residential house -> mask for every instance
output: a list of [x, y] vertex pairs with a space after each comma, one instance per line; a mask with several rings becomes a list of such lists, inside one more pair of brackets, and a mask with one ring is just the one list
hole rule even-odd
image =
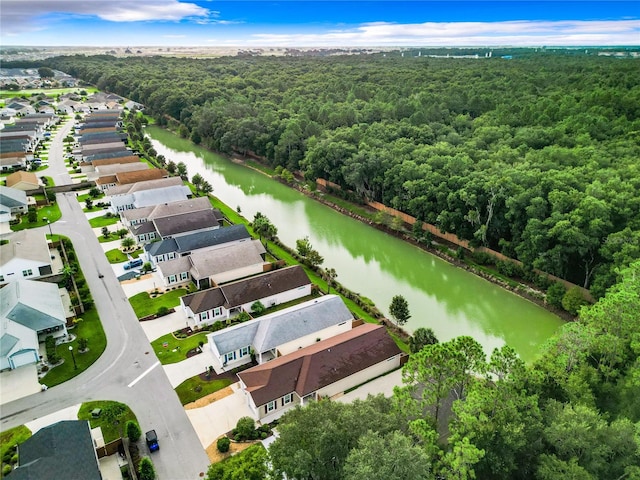
[[185, 185], [180, 177], [165, 178], [140, 182], [133, 184], [111, 187], [105, 190], [105, 194], [109, 197], [112, 212], [116, 214], [125, 210], [176, 201], [185, 200], [192, 196], [191, 190]]
[[213, 368], [230, 369], [249, 363], [253, 354], [259, 365], [284, 355], [289, 354], [352, 329], [353, 316], [339, 296], [335, 295], [327, 295], [231, 327], [208, 334], [208, 343], [216, 362]]
[[[228, 227], [185, 235], [151, 243], [144, 246], [146, 259], [154, 266], [159, 263], [185, 256], [195, 252], [212, 250], [230, 244], [235, 244], [251, 240], [252, 238], [243, 224], [236, 224]], [[122, 213], [132, 212], [137, 210], [130, 210]]]
[[96, 179], [96, 185], [103, 190], [120, 185], [126, 185], [144, 181], [166, 178], [168, 176], [168, 172], [164, 169], [152, 168], [138, 168], [140, 169], [125, 171], [119, 171], [113, 174], [101, 175]]
[[56, 479], [73, 480], [103, 480], [89, 422], [85, 420], [64, 420], [42, 428], [18, 446], [18, 454], [19, 462], [18, 467], [11, 472], [10, 476], [12, 480]]
[[186, 284], [192, 281], [196, 284], [197, 288], [206, 288], [264, 272], [269, 264], [264, 261], [265, 248], [259, 240], [251, 240], [251, 241], [225, 245], [213, 250], [193, 253], [189, 255], [157, 264], [158, 270], [166, 287]]
[[39, 188], [39, 182], [38, 178], [35, 173], [31, 172], [22, 171], [18, 171], [10, 174], [6, 177], [6, 186], [16, 189], [20, 190], [27, 191], [33, 190]]
[[130, 231], [138, 243], [147, 243], [157, 239], [164, 239], [173, 238], [188, 234], [214, 230], [219, 228], [223, 220], [223, 217], [219, 210], [210, 209], [191, 212], [187, 212], [180, 214], [155, 218], [150, 221], [131, 227]]
[[276, 419], [295, 406], [304, 405], [322, 398], [329, 398], [400, 367], [402, 352], [381, 325], [364, 324], [348, 331], [238, 373], [241, 387], [246, 396], [248, 405], [253, 412], [256, 420], [267, 423]]
[[28, 211], [28, 202], [26, 194], [23, 190], [2, 186], [0, 186], [0, 222], [8, 222], [19, 214], [26, 214]]
[[19, 280], [8, 284], [0, 290], [0, 370], [11, 369], [38, 362], [39, 358], [38, 350], [40, 342], [44, 342], [47, 336], [60, 337], [66, 337], [67, 333], [66, 326], [67, 316], [63, 306], [60, 289], [55, 283], [26, 280]]
[[243, 311], [250, 312], [252, 305], [256, 302], [261, 302], [266, 308], [305, 297], [311, 294], [311, 281], [302, 267], [297, 265], [272, 271], [187, 295], [180, 298], [180, 302], [186, 317], [192, 321], [196, 327], [211, 323], [218, 320], [226, 321]]
[[47, 240], [44, 233], [40, 233], [32, 230], [21, 230], [3, 236], [3, 240], [8, 240], [8, 242], [0, 246], [0, 285], [2, 284], [25, 279], [35, 279], [52, 274], [52, 266], [51, 257]]
[[193, 212], [212, 209], [211, 203], [207, 197], [197, 197], [186, 200], [171, 202], [165, 202], [144, 207], [121, 211], [120, 214], [121, 222], [128, 228], [134, 227], [157, 218], [179, 215], [189, 212]]
[[146, 170], [150, 168], [148, 164], [143, 162], [137, 161], [139, 162], [123, 163], [112, 163], [95, 167], [90, 164], [81, 164], [83, 172], [87, 173], [87, 179], [90, 181], [95, 181], [101, 177], [105, 177], [109, 175], [115, 175], [116, 173], [125, 172]]

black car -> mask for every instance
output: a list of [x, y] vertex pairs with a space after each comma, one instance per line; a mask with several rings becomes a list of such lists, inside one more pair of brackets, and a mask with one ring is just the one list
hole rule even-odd
[[151, 453], [152, 452], [159, 450], [159, 446], [156, 433], [154, 429], [150, 431], [146, 432], [145, 436], [147, 445]]

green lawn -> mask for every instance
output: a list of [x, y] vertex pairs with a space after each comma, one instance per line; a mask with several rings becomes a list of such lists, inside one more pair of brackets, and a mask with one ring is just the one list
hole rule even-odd
[[60, 94], [73, 93], [80, 95], [79, 92], [83, 90], [89, 94], [97, 92], [98, 89], [94, 87], [84, 87], [80, 88], [76, 87], [67, 87], [69, 88], [41, 89], [33, 89], [13, 91], [9, 90], [0, 90], [0, 98], [9, 98], [25, 96], [27, 98], [41, 94], [49, 96], [56, 96]]
[[14, 445], [22, 443], [32, 435], [32, 432], [24, 425], [22, 425], [17, 427], [4, 431], [0, 434], [0, 459], [4, 457], [5, 453]]
[[57, 204], [54, 203], [50, 205], [41, 207], [37, 209], [37, 221], [33, 223], [28, 222], [26, 215], [22, 216], [22, 222], [16, 225], [11, 225], [11, 231], [17, 231], [25, 229], [39, 227], [47, 225], [47, 218], [52, 223], [53, 223], [61, 218], [61, 213]]
[[224, 378], [210, 381], [202, 381], [197, 375], [186, 380], [176, 387], [175, 391], [176, 391], [182, 404], [185, 405], [224, 388], [234, 382], [229, 379]]
[[179, 298], [187, 294], [188, 293], [186, 289], [178, 289], [156, 296], [155, 298], [151, 298], [147, 292], [141, 292], [128, 299], [133, 308], [138, 318], [142, 318], [157, 313], [158, 309], [163, 306], [170, 308], [177, 307], [180, 303]]
[[[78, 413], [78, 420], [89, 420], [91, 428], [101, 427], [105, 443], [108, 443], [126, 435], [125, 427], [128, 420], [132, 420], [137, 422], [137, 418], [130, 408], [126, 405], [118, 402], [110, 401], [90, 401], [82, 404]], [[97, 408], [99, 408], [105, 411], [112, 405], [120, 405], [125, 409], [124, 413], [117, 417], [117, 424], [111, 424], [106, 416], [102, 415], [98, 418], [92, 418], [91, 411]]]
[[106, 256], [109, 262], [109, 263], [114, 264], [123, 262], [128, 260], [128, 257], [119, 249], [113, 249], [106, 252]]
[[[52, 177], [46, 176], [41, 178], [47, 178], [47, 187], [51, 187], [55, 186], [55, 183]], [[41, 166], [40, 168], [42, 168]]]
[[202, 332], [183, 339], [177, 339], [170, 333], [163, 336], [150, 343], [162, 365], [163, 364], [177, 363], [186, 359], [186, 353], [190, 350], [198, 346], [200, 341], [207, 343], [206, 332]]
[[89, 220], [90, 226], [93, 228], [108, 226], [113, 225], [117, 223], [119, 219], [117, 215], [107, 217], [105, 214], [105, 216], [93, 218]]
[[115, 240], [119, 240], [120, 238], [119, 236], [114, 233], [116, 232], [110, 231], [109, 236], [105, 238], [101, 233], [99, 237], [98, 238], [99, 243], [101, 243], [110, 242]]
[[[82, 320], [78, 321], [75, 327], [69, 331], [76, 335], [76, 339], [71, 343], [59, 345], [56, 350], [59, 356], [65, 360], [63, 364], [51, 369], [40, 382], [50, 387], [60, 384], [80, 374], [96, 361], [106, 348], [106, 337], [97, 312], [94, 307], [81, 315]], [[79, 338], [87, 338], [89, 351], [84, 353], [78, 352], [78, 347], [77, 343]], [[77, 369], [75, 369], [71, 353], [68, 349], [69, 345], [73, 346], [73, 355], [76, 361]]]

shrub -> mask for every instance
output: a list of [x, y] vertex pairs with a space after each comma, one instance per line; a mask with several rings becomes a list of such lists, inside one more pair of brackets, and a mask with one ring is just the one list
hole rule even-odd
[[2, 474], [3, 476], [7, 476], [11, 473], [13, 469], [11, 465], [5, 464], [2, 468]]
[[546, 299], [547, 303], [555, 307], [559, 308], [563, 308], [562, 304], [562, 300], [566, 292], [566, 288], [563, 284], [558, 282], [553, 282], [548, 288], [546, 292]]
[[78, 343], [78, 349], [81, 351], [83, 351], [87, 349], [88, 341], [88, 339], [83, 337], [84, 338], [79, 338]]
[[158, 308], [157, 312], [157, 316], [160, 317], [165, 316], [169, 314], [169, 308], [165, 306], [162, 306]]
[[471, 256], [473, 261], [478, 264], [481, 265], [485, 265], [492, 264], [494, 259], [491, 255], [485, 252], [479, 251], [475, 251]]
[[141, 434], [141, 430], [138, 424], [134, 420], [129, 420], [126, 424], [125, 431], [126, 429], [126, 434], [130, 441], [135, 442], [140, 438]]
[[253, 418], [246, 416], [239, 419], [236, 425], [236, 435], [238, 440], [255, 439], [257, 434], [255, 427], [255, 422]]
[[10, 463], [13, 465], [17, 464], [19, 459], [18, 455], [16, 452], [11, 458]]
[[224, 324], [220, 321], [218, 320], [208, 327], [213, 332], [220, 330], [224, 328]]
[[562, 305], [565, 310], [573, 315], [577, 315], [580, 310], [582, 306], [588, 304], [582, 293], [579, 287], [574, 287], [569, 290], [565, 294], [562, 299]]
[[140, 476], [138, 476], [139, 480], [155, 480], [156, 476], [155, 470], [151, 461], [148, 457], [143, 457], [140, 462], [138, 471]]
[[222, 437], [217, 440], [217, 448], [221, 453], [225, 453], [229, 451], [230, 445], [230, 439], [227, 437]]

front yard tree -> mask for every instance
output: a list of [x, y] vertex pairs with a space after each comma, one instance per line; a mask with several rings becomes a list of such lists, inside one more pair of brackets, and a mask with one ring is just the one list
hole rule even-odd
[[261, 444], [257, 444], [248, 448], [242, 452], [227, 459], [223, 462], [212, 463], [208, 470], [206, 480], [234, 480], [238, 479], [247, 480], [263, 480], [267, 477], [267, 452]]
[[101, 230], [102, 235], [105, 239], [109, 237], [110, 233], [108, 227], [104, 226]]
[[124, 228], [117, 230], [116, 233], [120, 239], [123, 239], [129, 232], [129, 230], [125, 228]]
[[126, 434], [128, 439], [133, 442], [137, 442], [140, 437], [142, 432], [137, 422], [132, 420], [128, 420], [126, 424], [125, 431], [126, 429]]
[[410, 317], [411, 317], [407, 300], [401, 295], [395, 295], [392, 299], [389, 309], [390, 310], [390, 314], [395, 321], [398, 326], [404, 325]]
[[95, 187], [93, 187], [89, 190], [88, 194], [89, 192], [90, 197], [95, 198], [99, 197], [102, 193], [102, 192], [99, 188]]
[[319, 267], [324, 261], [324, 258], [320, 255], [318, 251], [314, 249], [312, 249], [308, 254], [306, 257], [307, 263], [313, 268]]
[[258, 300], [251, 305], [251, 312], [258, 314], [264, 312], [266, 308], [263, 303]]
[[121, 245], [123, 249], [128, 250], [134, 247], [136, 243], [134, 239], [131, 237], [127, 237], [123, 239], [122, 238]]
[[93, 207], [93, 202], [91, 198], [87, 198], [85, 201], [85, 206], [87, 210], [91, 210]]

